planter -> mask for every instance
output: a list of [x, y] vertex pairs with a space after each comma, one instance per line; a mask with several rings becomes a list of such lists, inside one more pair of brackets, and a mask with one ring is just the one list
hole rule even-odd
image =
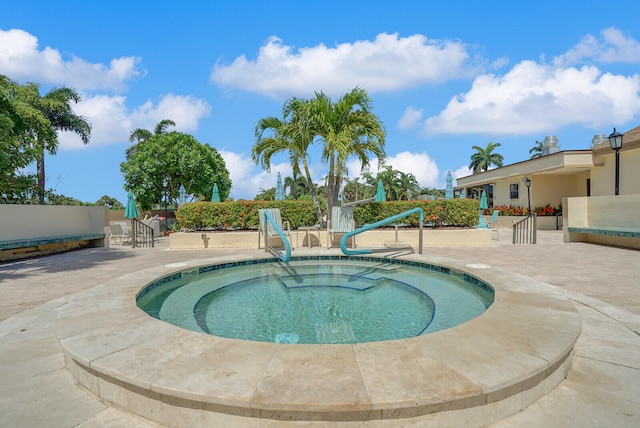
[[[258, 248], [258, 231], [236, 231], [234, 232], [184, 232], [174, 233], [169, 236], [170, 249], [231, 248]], [[491, 246], [491, 231], [487, 229], [437, 229], [425, 228], [423, 232], [423, 247], [460, 246]], [[396, 244], [396, 237], [394, 229], [380, 229], [365, 232], [356, 236], [356, 243], [358, 248], [378, 248], [383, 247], [387, 244]], [[417, 229], [404, 229], [398, 231], [397, 242], [410, 245], [417, 251], [419, 244], [419, 235]], [[300, 247], [304, 246], [305, 231], [292, 230], [291, 244], [295, 247]], [[327, 247], [327, 232], [324, 230], [319, 232], [321, 247]]]

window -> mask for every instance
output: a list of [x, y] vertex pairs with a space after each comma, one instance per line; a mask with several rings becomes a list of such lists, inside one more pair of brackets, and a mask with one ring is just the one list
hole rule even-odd
[[513, 183], [515, 184], [510, 184], [510, 198], [513, 199], [518, 199], [519, 197], [519, 187], [518, 183]]

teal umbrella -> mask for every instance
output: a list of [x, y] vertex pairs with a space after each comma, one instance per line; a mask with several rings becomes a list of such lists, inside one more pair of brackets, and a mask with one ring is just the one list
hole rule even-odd
[[460, 193], [460, 194], [459, 198], [462, 199], [466, 198], [466, 196], [465, 189], [463, 188]]
[[214, 202], [221, 202], [221, 200], [218, 187], [216, 183], [214, 183], [213, 191], [212, 193], [212, 197], [211, 201]]
[[480, 228], [487, 229], [489, 228], [487, 223], [483, 216], [483, 210], [484, 210], [488, 209], [488, 205], [487, 201], [486, 192], [483, 190], [481, 194], [479, 206], [479, 223], [478, 227]]
[[453, 199], [454, 192], [453, 189], [453, 178], [451, 174], [451, 171], [448, 171], [446, 178], [445, 199]]
[[483, 190], [481, 194], [480, 202], [480, 206], [478, 207], [482, 210], [485, 210], [489, 208], [488, 206], [486, 192]]
[[129, 191], [128, 194], [128, 198], [124, 216], [126, 217], [124, 218], [137, 218], [139, 215], [139, 213], [135, 203], [135, 198], [133, 192]]
[[276, 187], [275, 200], [285, 200], [285, 197], [284, 190], [281, 177], [280, 172], [278, 172], [277, 177], [277, 183]]
[[182, 206], [186, 201], [186, 191], [183, 185], [181, 184], [179, 189], [179, 193], [178, 202], [177, 200], [178, 207]]
[[378, 181], [376, 196], [375, 194], [375, 202], [382, 202], [386, 201], [386, 195], [385, 193], [383, 184], [381, 180]]

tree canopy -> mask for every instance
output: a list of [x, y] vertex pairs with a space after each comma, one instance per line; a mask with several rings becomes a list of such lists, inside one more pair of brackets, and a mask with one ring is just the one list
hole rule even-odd
[[317, 92], [314, 99], [306, 100], [294, 98], [286, 102], [283, 109], [283, 119], [272, 117], [261, 119], [256, 127], [256, 142], [252, 151], [253, 160], [269, 171], [271, 158], [274, 154], [288, 154], [295, 175], [303, 169], [312, 198], [319, 208], [307, 163], [309, 146], [316, 143], [323, 145], [321, 159], [329, 169], [327, 177], [327, 212], [330, 216], [331, 208], [338, 203], [338, 193], [347, 172], [346, 163], [351, 158], [357, 158], [365, 171], [372, 157], [376, 157], [381, 165], [385, 158], [384, 145], [386, 133], [381, 121], [372, 111], [372, 104], [367, 92], [360, 88], [355, 88], [334, 102], [322, 92]]
[[125, 183], [125, 190], [133, 192], [140, 207], [145, 211], [164, 201], [165, 183], [168, 200], [171, 205], [177, 205], [180, 185], [184, 187], [191, 200], [211, 200], [214, 184], [217, 184], [221, 200], [225, 200], [231, 191], [231, 181], [227, 167], [221, 155], [211, 146], [198, 142], [192, 135], [176, 132], [154, 134], [144, 141], [137, 144], [136, 149], [130, 152], [126, 161], [120, 164]]
[[483, 148], [475, 145], [471, 148], [477, 151], [471, 157], [471, 161], [469, 167], [473, 172], [474, 174], [489, 170], [492, 165], [502, 168], [504, 157], [500, 154], [492, 152], [502, 144], [499, 143], [489, 142], [485, 148]]

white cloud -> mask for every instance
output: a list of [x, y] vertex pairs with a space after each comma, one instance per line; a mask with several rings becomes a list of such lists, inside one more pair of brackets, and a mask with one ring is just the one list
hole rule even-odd
[[131, 115], [136, 128], [141, 128], [153, 130], [158, 122], [164, 119], [172, 119], [176, 124], [175, 131], [188, 132], [197, 130], [200, 119], [209, 115], [211, 111], [211, 106], [205, 101], [189, 95], [187, 96], [168, 94], [163, 96], [156, 105], [150, 99], [134, 110]]
[[452, 172], [453, 177], [457, 180], [457, 179], [471, 175], [472, 175], [472, 171], [469, 167], [468, 165], [464, 165]]
[[503, 76], [492, 75], [481, 75], [476, 78], [469, 92], [451, 99], [444, 111], [425, 121], [425, 133], [446, 133], [453, 134], [478, 133], [508, 135], [545, 132], [570, 124], [582, 124], [598, 130], [612, 122], [623, 123], [631, 119], [640, 112], [640, 74], [629, 77], [607, 73], [602, 74], [598, 68], [589, 65], [581, 68], [558, 68], [529, 61], [522, 61]]
[[401, 130], [405, 130], [417, 127], [421, 123], [424, 109], [416, 109], [412, 106], [408, 106], [405, 110], [402, 116], [398, 122], [398, 128]]
[[315, 91], [323, 90], [329, 95], [336, 96], [358, 86], [366, 88], [369, 92], [396, 91], [427, 83], [433, 84], [471, 75], [474, 71], [464, 44], [446, 40], [431, 40], [420, 34], [400, 38], [397, 34], [380, 33], [373, 41], [366, 40], [339, 44], [334, 47], [328, 47], [323, 44], [296, 49], [284, 43], [274, 35], [261, 47], [255, 60], [248, 60], [245, 55], [238, 57], [230, 64], [216, 63], [211, 74], [211, 80], [218, 85], [236, 88], [276, 98], [294, 95], [307, 97]]
[[70, 86], [77, 90], [101, 90], [120, 91], [124, 89], [127, 82], [146, 73], [137, 69], [141, 59], [137, 57], [124, 57], [112, 59], [108, 65], [97, 63], [89, 63], [75, 56], [65, 60], [58, 50], [48, 47], [39, 50], [37, 38], [26, 31], [15, 29], [6, 31], [0, 30], [0, 74], [4, 74], [18, 81], [35, 81], [41, 83]]
[[559, 66], [567, 66], [580, 63], [586, 60], [593, 60], [608, 63], [618, 62], [625, 63], [640, 63], [640, 43], [633, 39], [624, 35], [621, 31], [613, 27], [601, 30], [601, 37], [597, 38], [590, 34], [585, 36], [579, 43], [564, 54], [554, 58], [554, 65]]
[[[199, 121], [210, 113], [211, 108], [208, 103], [192, 96], [181, 96], [169, 94], [163, 96], [157, 104], [149, 101], [129, 112], [126, 103], [126, 97], [122, 96], [94, 95], [83, 95], [80, 103], [73, 105], [74, 112], [86, 118], [90, 123], [92, 127], [90, 142], [90, 147], [128, 143], [130, 132], [137, 128], [147, 129], [153, 131], [157, 123], [164, 119], [171, 119], [176, 123], [176, 127], [170, 129], [185, 132], [192, 132], [198, 129]], [[79, 137], [71, 132], [61, 132], [60, 137], [60, 149], [77, 149], [84, 146]]]
[[291, 168], [288, 163], [272, 164], [270, 173], [263, 170], [254, 164], [250, 157], [242, 153], [237, 153], [225, 150], [217, 150], [225, 161], [226, 166], [229, 171], [232, 182], [232, 188], [230, 196], [235, 199], [253, 199], [263, 189], [268, 189], [276, 186], [277, 178], [277, 172], [281, 173], [283, 179], [288, 176], [291, 176]]
[[[390, 166], [395, 170], [413, 174], [421, 187], [442, 187], [439, 178], [439, 170], [436, 163], [426, 152], [414, 153], [408, 151], [404, 151], [392, 156], [386, 157], [385, 166]], [[352, 178], [361, 176], [361, 166], [358, 160], [352, 160], [347, 163], [348, 174]], [[375, 176], [379, 169], [377, 159], [371, 159], [370, 173]]]

